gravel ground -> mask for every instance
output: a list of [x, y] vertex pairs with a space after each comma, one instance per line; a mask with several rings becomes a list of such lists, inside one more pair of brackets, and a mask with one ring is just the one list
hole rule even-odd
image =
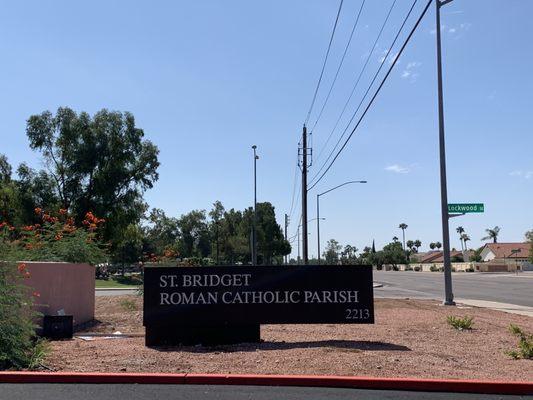
[[[504, 351], [515, 348], [517, 341], [507, 330], [509, 323], [517, 324], [529, 332], [533, 332], [533, 318], [480, 308], [451, 308], [440, 306], [436, 301], [384, 299], [376, 299], [376, 325], [265, 325], [261, 327], [262, 343], [211, 347], [145, 348], [144, 337], [120, 339], [97, 338], [92, 341], [75, 340], [52, 342], [52, 351], [47, 360], [47, 366], [57, 371], [108, 372], [169, 372], [190, 373], [362, 375], [383, 377], [446, 378], [533, 381], [533, 360], [514, 360], [505, 355]], [[142, 299], [136, 296], [96, 297], [96, 317], [101, 322], [87, 330], [91, 332], [110, 333], [118, 330], [124, 333], [143, 333], [142, 320]], [[470, 331], [456, 331], [446, 324], [446, 315], [474, 316], [474, 329]]]

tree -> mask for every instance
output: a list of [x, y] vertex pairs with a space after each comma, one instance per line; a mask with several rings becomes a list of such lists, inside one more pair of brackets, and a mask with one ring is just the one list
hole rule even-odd
[[180, 237], [178, 246], [180, 256], [184, 258], [198, 257], [203, 258], [207, 257], [211, 251], [211, 244], [206, 214], [205, 210], [193, 210], [188, 213], [181, 216], [177, 222], [180, 232]]
[[78, 222], [82, 219], [86, 212], [91, 211], [107, 220], [105, 238], [116, 243], [128, 225], [139, 221], [146, 209], [142, 196], [145, 191], [151, 188], [158, 177], [157, 169], [159, 165], [157, 147], [149, 141], [143, 140], [144, 134], [143, 130], [136, 127], [133, 115], [129, 113], [113, 112], [103, 109], [91, 117], [85, 112], [77, 114], [69, 108], [59, 108], [55, 115], [48, 111], [30, 117], [27, 122], [26, 132], [32, 149], [42, 153], [47, 171], [38, 175], [48, 184], [52, 182], [53, 192], [58, 198], [62, 208], [74, 214]]
[[532, 264], [533, 262], [533, 230], [529, 230], [531, 231], [526, 232], [525, 236], [527, 241], [530, 242], [529, 260]]
[[464, 244], [464, 251], [468, 251], [467, 244], [467, 242], [471, 240], [468, 234], [464, 233], [461, 236], [461, 240]]
[[[290, 254], [291, 248], [287, 240], [285, 240], [281, 226], [277, 223], [275, 215], [275, 210], [273, 206], [270, 202], [257, 203], [257, 224], [256, 233], [257, 231], [258, 256], [261, 264], [272, 265], [275, 258], [277, 264], [281, 264], [283, 256]], [[250, 207], [248, 214], [253, 218], [253, 211]]]
[[416, 249], [417, 254], [419, 250], [419, 249], [422, 245], [422, 242], [418, 239], [414, 241], [414, 246]]
[[217, 200], [213, 205], [213, 209], [209, 212], [209, 216], [212, 220], [211, 227], [212, 235], [215, 239], [215, 259], [218, 265], [220, 262], [220, 242], [221, 238], [220, 237], [221, 231], [220, 227], [221, 219], [223, 218], [225, 210], [221, 202]]
[[327, 242], [325, 251], [323, 252], [323, 256], [325, 259], [327, 264], [337, 264], [339, 260], [339, 254], [342, 248], [342, 246], [335, 239], [331, 239]]
[[440, 242], [436, 242], [435, 245], [438, 250], [440, 250], [441, 246], [442, 248], [442, 243]]
[[408, 227], [408, 225], [404, 223], [400, 223], [402, 224], [399, 224], [399, 228], [402, 230], [403, 240], [403, 249], [406, 250], [405, 233], [405, 231]]
[[397, 242], [392, 242], [383, 247], [383, 251], [379, 252], [381, 257], [384, 264], [392, 264], [394, 267], [398, 264], [407, 264], [407, 259], [405, 251], [404, 251], [401, 243]]
[[485, 229], [487, 236], [484, 237], [480, 240], [493, 240], [493, 243], [497, 243], [497, 238], [499, 234], [500, 230], [500, 227], [496, 226], [494, 228], [490, 229], [491, 228]]
[[462, 235], [465, 231], [463, 227], [461, 226], [460, 226], [456, 228], [456, 232], [459, 234], [461, 245], [462, 250], [464, 251], [463, 240]]
[[355, 264], [357, 260], [357, 256], [356, 254], [358, 250], [355, 246], [352, 246], [348, 244], [344, 248], [341, 253], [341, 263], [347, 265], [351, 264]]
[[432, 242], [429, 244], [430, 249], [433, 250], [436, 248], [436, 243]]
[[168, 217], [163, 210], [155, 208], [151, 210], [151, 211], [147, 219], [148, 223], [144, 228], [143, 251], [147, 256], [154, 255], [160, 256], [164, 254], [165, 250], [172, 250], [178, 254], [178, 240], [180, 236], [177, 218]]
[[406, 243], [407, 248], [406, 248], [407, 250], [405, 251], [410, 251], [415, 252], [414, 249], [414, 241], [410, 240], [409, 239]]
[[395, 236], [392, 238], [393, 242], [397, 242], [398, 241], [398, 237]]

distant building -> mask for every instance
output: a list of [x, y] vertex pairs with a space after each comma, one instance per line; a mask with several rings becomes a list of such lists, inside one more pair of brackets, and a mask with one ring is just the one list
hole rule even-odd
[[480, 255], [483, 262], [502, 263], [506, 264], [513, 263], [521, 264], [528, 262], [531, 244], [527, 242], [523, 243], [487, 243], [482, 249]]
[[[443, 255], [443, 251], [429, 251], [422, 257], [418, 259], [418, 262], [422, 264], [440, 263], [444, 263]], [[450, 259], [454, 259], [459, 257], [463, 258], [463, 251], [451, 250], [450, 253]], [[466, 252], [470, 258], [473, 256], [473, 251], [469, 250]]]

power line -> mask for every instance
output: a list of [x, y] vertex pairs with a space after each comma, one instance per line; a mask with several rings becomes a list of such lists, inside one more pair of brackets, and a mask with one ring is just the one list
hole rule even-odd
[[349, 47], [351, 43], [352, 39], [360, 18], [360, 16], [366, 0], [363, 0], [360, 7], [354, 24], [350, 34], [349, 39], [346, 45], [340, 62], [329, 90], [324, 102], [314, 124], [311, 130], [311, 134], [312, 134], [316, 126], [322, 115], [327, 103], [329, 99], [337, 79], [345, 58]]
[[304, 124], [308, 124], [307, 123], [309, 119], [316, 100], [317, 95], [321, 82], [325, 68], [329, 54], [336, 29], [343, 4], [343, 0], [341, 0], [339, 6], [335, 21], [332, 32], [330, 38], [326, 54], [324, 59], [322, 68], [313, 97], [310, 107], [308, 111], [306, 119]]
[[[385, 19], [375, 40], [371, 49], [359, 74], [348, 98], [345, 103], [341, 112], [335, 123], [333, 128], [330, 133], [325, 143], [316, 158], [316, 162], [318, 162], [323, 152], [326, 148], [329, 142], [342, 118], [357, 87], [366, 68], [382, 34], [391, 14], [394, 7], [396, 3], [396, 0], [394, 0], [390, 7]], [[312, 180], [317, 177], [315, 176]]]
[[309, 189], [310, 190], [316, 186], [329, 170], [344, 149], [351, 138], [357, 129], [376, 98], [393, 69], [397, 61], [401, 55], [420, 23], [427, 11], [430, 5], [433, 0], [429, 0], [423, 11], [400, 49], [397, 55], [394, 59], [389, 69], [362, 114], [352, 131], [344, 143], [335, 156], [326, 169], [318, 179]]
[[[292, 216], [294, 209], [294, 207], [297, 202], [295, 202], [296, 187], [300, 185], [297, 185], [298, 179], [297, 180], [298, 174], [298, 161], [295, 166], [295, 170], [293, 184], [291, 203], [289, 214], [289, 221]], [[299, 191], [298, 193], [298, 198], [299, 196]]]
[[341, 142], [362, 105], [374, 83], [391, 52], [399, 36], [412, 12], [412, 11], [418, 0], [414, 0], [411, 6], [398, 31], [395, 36], [393, 41], [389, 47], [386, 54], [382, 59], [378, 68], [360, 101], [356, 109], [352, 115], [346, 126], [334, 147], [331, 151], [327, 158], [324, 162], [311, 181], [312, 184], [317, 177], [327, 164], [330, 159]]

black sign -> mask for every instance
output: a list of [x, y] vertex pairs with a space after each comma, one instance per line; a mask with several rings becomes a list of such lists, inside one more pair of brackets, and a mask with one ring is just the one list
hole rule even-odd
[[346, 266], [262, 267], [236, 266], [234, 267], [150, 267], [145, 269], [144, 284], [144, 325], [148, 327], [160, 326], [205, 327], [263, 324], [306, 323], [374, 323], [372, 268], [368, 266]]

